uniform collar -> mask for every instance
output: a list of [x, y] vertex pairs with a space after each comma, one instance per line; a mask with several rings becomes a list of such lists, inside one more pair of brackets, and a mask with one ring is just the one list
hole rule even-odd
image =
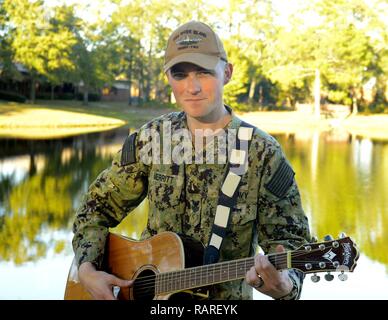
[[237, 129], [239, 128], [242, 121], [236, 115], [232, 109], [232, 108], [227, 105], [224, 105], [227, 110], [231, 115], [232, 118], [230, 122], [229, 122], [225, 128], [226, 129]]

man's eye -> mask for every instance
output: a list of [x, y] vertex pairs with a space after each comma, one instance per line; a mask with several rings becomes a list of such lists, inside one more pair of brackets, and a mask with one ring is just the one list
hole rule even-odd
[[182, 79], [186, 77], [186, 74], [182, 72], [174, 72], [173, 74], [172, 72], [172, 77], [175, 79]]
[[208, 75], [213, 75], [213, 72], [209, 70], [202, 70], [198, 72], [199, 74]]

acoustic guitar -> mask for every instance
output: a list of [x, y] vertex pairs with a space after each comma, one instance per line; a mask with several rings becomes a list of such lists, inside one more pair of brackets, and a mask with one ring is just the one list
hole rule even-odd
[[[130, 288], [120, 288], [116, 294], [118, 299], [127, 300], [163, 300], [172, 299], [183, 293], [189, 293], [203, 298], [207, 297], [207, 289], [209, 285], [245, 278], [246, 273], [254, 264], [254, 258], [252, 257], [206, 265], [202, 265], [204, 247], [201, 243], [189, 237], [176, 234], [172, 232], [163, 232], [143, 241], [138, 241], [119, 235], [111, 233], [108, 236], [104, 261], [104, 270], [120, 278], [134, 280], [134, 285]], [[320, 277], [315, 273], [326, 272], [325, 279], [329, 281], [335, 277], [330, 272], [340, 272], [339, 276], [340, 280], [346, 280], [347, 276], [344, 272], [353, 272], [360, 253], [351, 238], [344, 236], [335, 240], [331, 238], [319, 243], [311, 243], [302, 245], [298, 249], [281, 253], [267, 254], [269, 261], [279, 270], [294, 268], [304, 273], [314, 273], [312, 279], [315, 283]], [[83, 288], [79, 281], [75, 261], [73, 261], [68, 277], [65, 292], [65, 300], [79, 300], [92, 299], [91, 295]]]

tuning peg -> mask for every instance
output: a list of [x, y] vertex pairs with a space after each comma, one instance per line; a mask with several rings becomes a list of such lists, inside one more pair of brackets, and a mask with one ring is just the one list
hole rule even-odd
[[313, 243], [317, 243], [318, 242], [318, 238], [316, 236], [312, 236], [311, 241]]
[[324, 277], [326, 281], [332, 281], [334, 278], [334, 276], [328, 272]]
[[319, 282], [320, 280], [320, 276], [317, 276], [314, 272], [314, 274], [315, 275], [311, 276], [311, 280], [315, 283]]
[[348, 277], [344, 272], [345, 271], [341, 271], [341, 272], [338, 276], [338, 277], [341, 281], [345, 281], [349, 278]]
[[331, 241], [335, 239], [329, 234], [324, 237], [324, 241]]
[[344, 238], [348, 236], [343, 232], [342, 231], [339, 235], [339, 238], [343, 239]]

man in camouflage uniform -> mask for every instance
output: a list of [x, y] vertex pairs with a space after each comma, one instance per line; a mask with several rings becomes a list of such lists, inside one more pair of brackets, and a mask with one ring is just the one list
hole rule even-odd
[[[219, 150], [219, 139], [213, 139], [202, 149], [196, 149], [197, 143], [204, 138], [196, 133], [201, 129], [220, 130], [228, 133], [237, 131], [241, 123], [229, 107], [223, 104], [223, 86], [231, 79], [233, 68], [227, 58], [221, 41], [211, 28], [202, 23], [192, 21], [176, 29], [169, 38], [166, 52], [164, 69], [178, 104], [183, 110], [162, 116], [149, 122], [127, 138], [121, 151], [115, 156], [111, 167], [102, 172], [90, 187], [81, 204], [75, 221], [73, 245], [79, 269], [79, 278], [86, 289], [97, 299], [113, 299], [112, 286], [131, 286], [133, 281], [123, 280], [100, 270], [108, 228], [115, 226], [147, 196], [149, 200], [149, 217], [147, 226], [142, 235], [143, 239], [164, 231], [172, 231], [190, 236], [205, 244], [209, 243], [220, 190], [223, 183], [227, 164], [218, 153], [210, 164], [206, 160], [210, 150]], [[254, 128], [248, 155], [249, 169], [242, 177], [238, 190], [237, 204], [231, 209], [229, 228], [220, 250], [220, 261], [232, 260], [256, 255], [258, 245], [267, 253], [295, 249], [310, 239], [307, 217], [302, 210], [300, 195], [294, 178], [294, 174], [279, 145], [275, 139], [258, 128]], [[259, 291], [276, 299], [299, 299], [304, 276], [292, 269], [278, 272], [265, 256], [259, 253], [255, 257], [255, 265], [246, 273], [246, 279], [213, 285], [210, 292], [210, 299], [252, 299], [252, 287]], [[192, 142], [180, 149], [183, 139], [171, 139], [172, 134], [188, 132]], [[182, 149], [190, 151], [183, 161], [179, 161]], [[147, 148], [151, 142], [156, 142], [160, 149]]]

